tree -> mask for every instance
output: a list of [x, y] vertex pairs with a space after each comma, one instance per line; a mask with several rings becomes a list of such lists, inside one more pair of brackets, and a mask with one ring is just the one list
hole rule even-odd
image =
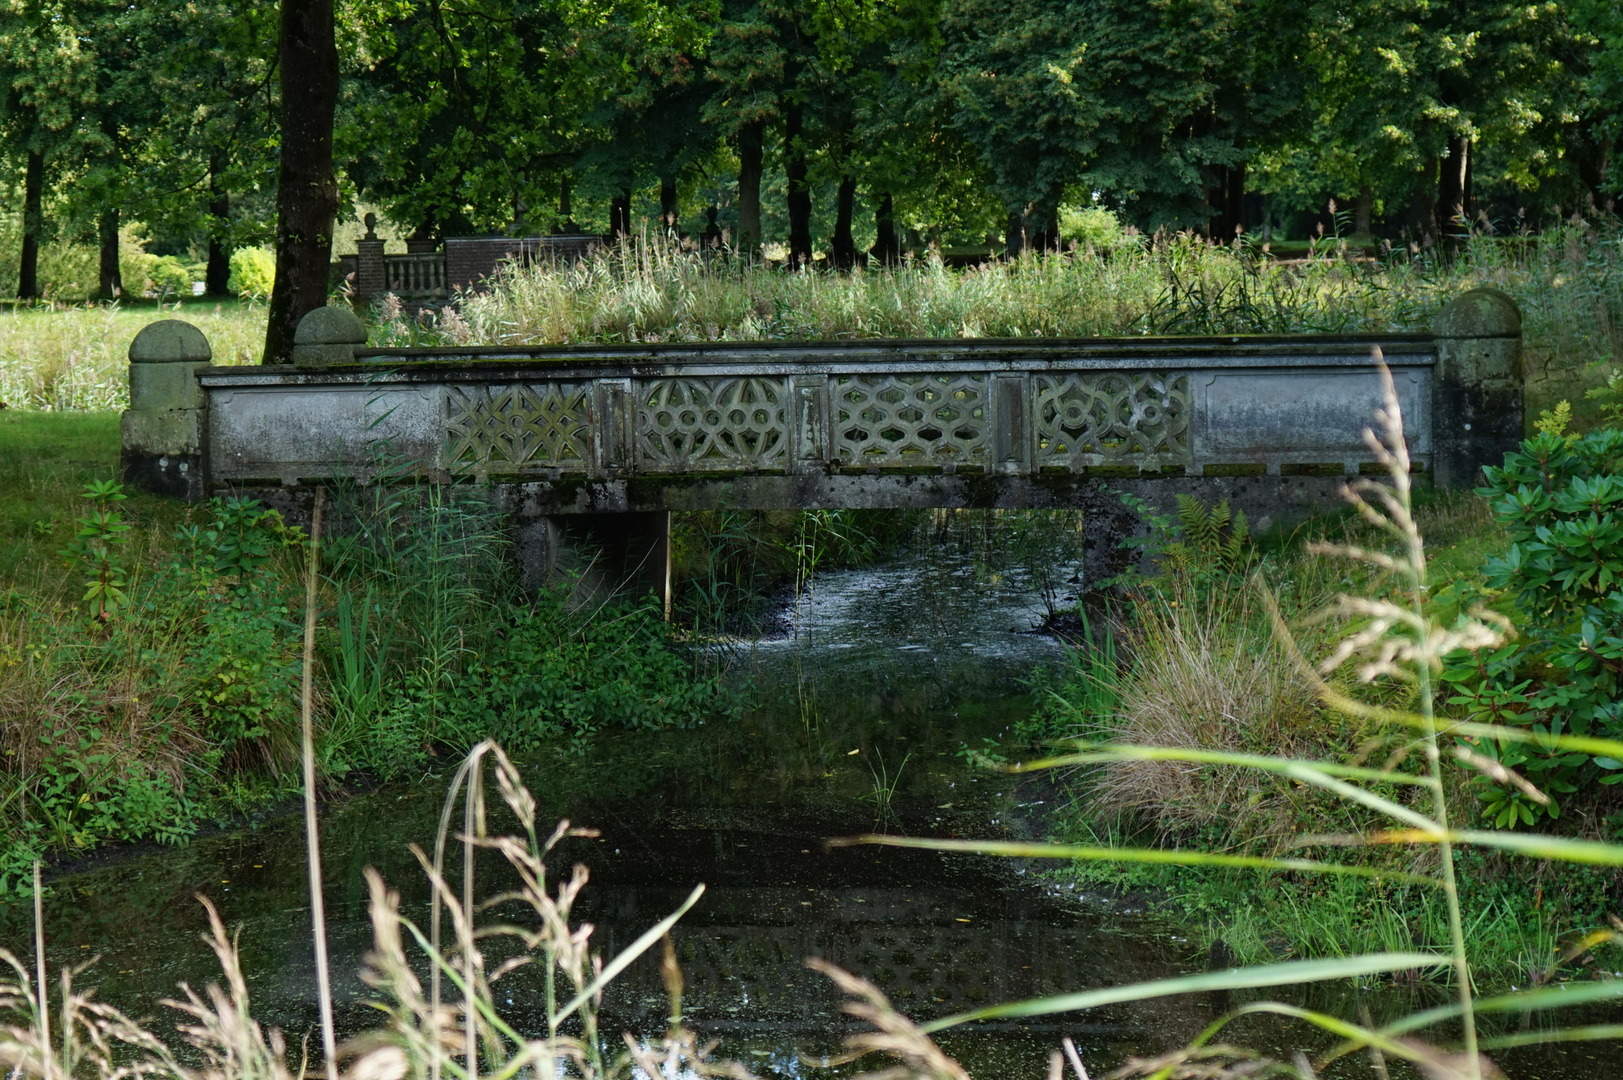
[[327, 303], [332, 234], [339, 203], [338, 189], [333, 169], [333, 126], [339, 88], [338, 56], [335, 43], [333, 0], [282, 0], [279, 46], [281, 112], [276, 241], [276, 276], [269, 308], [264, 363], [282, 363], [290, 356], [297, 324], [305, 314]]
[[81, 106], [95, 95], [90, 63], [81, 50], [60, 2], [32, 0], [0, 8], [0, 139], [8, 156], [25, 162], [23, 232], [18, 279], [18, 299], [31, 300], [41, 295], [37, 272], [38, 250], [46, 228], [44, 204], [49, 168], [57, 153], [71, 137]]

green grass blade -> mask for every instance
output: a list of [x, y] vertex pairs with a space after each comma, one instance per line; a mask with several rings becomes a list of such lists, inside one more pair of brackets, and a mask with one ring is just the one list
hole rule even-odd
[[1108, 744], [1094, 747], [1085, 747], [1074, 753], [1011, 766], [1008, 772], [1030, 772], [1071, 765], [1124, 760], [1176, 760], [1266, 769], [1265, 762], [1294, 762], [1311, 767], [1324, 774], [1341, 778], [1430, 787], [1432, 783], [1429, 777], [1408, 773], [1374, 769], [1301, 759], [1292, 759], [1175, 747], [1125, 746]]
[[653, 926], [607, 964], [591, 983], [559, 1011], [556, 1019], [561, 1022], [597, 993], [638, 957], [662, 937], [697, 901], [705, 891], [705, 884], [698, 884], [679, 908]]
[[[1169, 747], [1122, 746], [1112, 745], [1107, 749], [1090, 751], [1048, 761], [1077, 764], [1110, 761], [1177, 761], [1245, 767], [1273, 773], [1330, 791], [1348, 800], [1367, 807], [1418, 829], [1435, 832], [1437, 826], [1426, 816], [1392, 801], [1339, 779], [1333, 774], [1346, 768], [1308, 760]], [[1389, 780], [1395, 775], [1372, 770], [1360, 770], [1372, 773], [1376, 779]], [[1019, 767], [1014, 771], [1034, 771], [1041, 762]], [[1431, 780], [1419, 781], [1425, 786], [1431, 786]]]
[[958, 840], [901, 837], [868, 834], [829, 842], [831, 847], [865, 844], [921, 849], [962, 852], [1008, 857], [1076, 859], [1182, 865], [1205, 865], [1252, 869], [1334, 874], [1390, 880], [1429, 886], [1439, 886], [1438, 880], [1427, 876], [1360, 866], [1343, 865], [1312, 860], [1217, 854], [1183, 849], [1155, 849], [994, 841]]
[[[1623, 997], [1623, 980], [1606, 980], [1593, 982], [1556, 984], [1540, 988], [1477, 999], [1473, 1004], [1473, 1009], [1478, 1015], [1511, 1012], [1528, 1013], [1566, 1007], [1574, 1007], [1613, 1001]], [[1452, 1020], [1459, 1016], [1461, 1009], [1459, 1003], [1454, 1002], [1407, 1015], [1381, 1028], [1379, 1033], [1385, 1036], [1398, 1036]], [[1346, 1054], [1363, 1048], [1367, 1043], [1355, 1037], [1321, 1059], [1321, 1063], [1327, 1063]]]
[[969, 1022], [987, 1019], [1028, 1017], [1083, 1010], [1104, 1005], [1190, 993], [1288, 985], [1358, 977], [1395, 971], [1449, 966], [1453, 960], [1445, 955], [1415, 952], [1370, 954], [1349, 958], [1284, 962], [1110, 987], [1096, 990], [998, 1005], [947, 1017], [920, 1026], [928, 1034]]
[[1479, 1044], [1483, 1049], [1503, 1049], [1544, 1043], [1623, 1039], [1623, 1024], [1605, 1024], [1579, 1027], [1524, 1032], [1482, 1040]]
[[[1505, 831], [1462, 830], [1447, 833], [1446, 838], [1452, 843], [1493, 848], [1512, 852], [1525, 857], [1597, 865], [1623, 866], [1623, 845], [1553, 836]], [[1435, 843], [1444, 839], [1444, 835], [1430, 830], [1389, 830], [1368, 835], [1369, 842], [1391, 844]]]

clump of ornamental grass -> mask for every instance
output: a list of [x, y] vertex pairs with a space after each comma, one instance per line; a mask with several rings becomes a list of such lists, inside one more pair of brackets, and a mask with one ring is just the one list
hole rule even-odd
[[[1139, 746], [1192, 747], [1232, 753], [1316, 754], [1324, 750], [1336, 726], [1324, 716], [1313, 687], [1261, 619], [1229, 593], [1203, 599], [1181, 590], [1182, 601], [1166, 593], [1152, 594], [1139, 607], [1125, 646], [1130, 659], [1118, 682], [1118, 713], [1093, 720], [1089, 734]], [[1223, 820], [1229, 830], [1243, 835], [1252, 829], [1238, 818], [1267, 814], [1284, 788], [1271, 778], [1242, 768], [1170, 761], [1116, 761], [1101, 766], [1089, 776], [1087, 802], [1106, 816], [1125, 812], [1164, 834], [1179, 834]]]

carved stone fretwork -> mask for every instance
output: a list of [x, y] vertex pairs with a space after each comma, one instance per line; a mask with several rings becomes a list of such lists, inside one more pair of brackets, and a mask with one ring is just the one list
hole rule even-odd
[[1063, 466], [1071, 468], [1104, 465], [1135, 465], [1151, 469], [1188, 463], [1191, 459], [1189, 439], [1190, 395], [1188, 374], [1160, 372], [1074, 372], [1034, 374], [1036, 466]]
[[499, 385], [455, 384], [447, 387], [447, 455], [453, 466], [473, 467], [480, 470], [503, 465], [583, 471], [590, 469], [593, 458], [592, 382], [553, 381]]
[[986, 374], [890, 375], [837, 375], [832, 388], [834, 420], [833, 446], [835, 459], [844, 464], [872, 467], [985, 465], [990, 455], [986, 409], [988, 386]]
[[652, 473], [729, 470], [783, 470], [788, 464], [788, 421], [786, 415], [786, 384], [782, 378], [741, 377], [737, 378], [659, 378], [640, 384], [636, 412], [637, 468]]

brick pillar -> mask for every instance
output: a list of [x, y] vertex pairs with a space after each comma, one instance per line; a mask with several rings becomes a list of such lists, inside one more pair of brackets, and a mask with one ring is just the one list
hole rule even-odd
[[1471, 488], [1480, 482], [1483, 465], [1501, 465], [1505, 454], [1517, 448], [1524, 434], [1521, 314], [1511, 297], [1494, 288], [1477, 288], [1464, 293], [1444, 307], [1433, 322], [1437, 354], [1433, 393], [1434, 482], [1441, 488]]
[[207, 423], [206, 400], [194, 374], [210, 364], [213, 350], [201, 330], [181, 320], [163, 320], [147, 325], [136, 336], [128, 349], [130, 406], [121, 416], [121, 470], [124, 482], [135, 488], [196, 502], [204, 497], [204, 453]]
[[360, 239], [356, 241], [357, 261], [354, 305], [362, 310], [368, 309], [372, 301], [382, 296], [387, 291], [384, 250], [385, 242], [380, 239]]

